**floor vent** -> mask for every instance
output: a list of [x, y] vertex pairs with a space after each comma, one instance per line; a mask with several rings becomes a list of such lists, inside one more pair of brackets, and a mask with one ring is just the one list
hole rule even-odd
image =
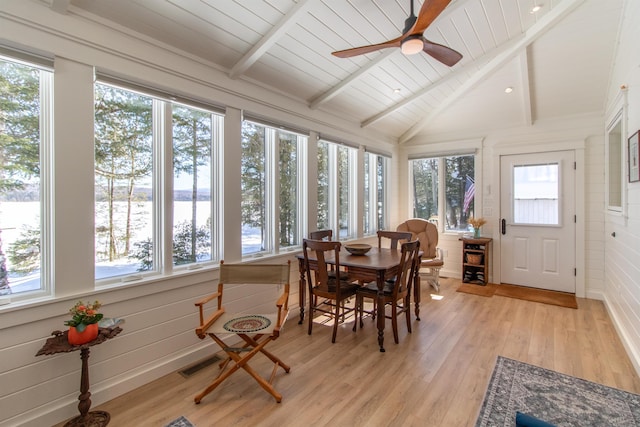
[[220, 356], [215, 355], [208, 358], [202, 360], [177, 372], [185, 378], [187, 378], [194, 374], [200, 370], [221, 360]]

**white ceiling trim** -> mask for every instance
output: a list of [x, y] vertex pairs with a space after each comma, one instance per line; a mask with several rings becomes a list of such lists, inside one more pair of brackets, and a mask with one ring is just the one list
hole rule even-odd
[[531, 92], [531, 86], [529, 68], [529, 45], [521, 52], [520, 59], [520, 63], [522, 80], [521, 84], [523, 93], [523, 109], [525, 125], [531, 126], [533, 123]]
[[435, 118], [439, 114], [491, 74], [517, 55], [531, 43], [549, 29], [559, 22], [566, 16], [584, 2], [584, 0], [564, 0], [562, 3], [546, 14], [535, 24], [527, 30], [522, 38], [509, 49], [494, 58], [466, 81], [424, 118], [415, 124], [408, 130], [399, 137], [399, 144], [405, 143], [415, 136]]
[[271, 29], [267, 34], [247, 52], [243, 56], [232, 68], [229, 74], [230, 78], [235, 79], [242, 74], [248, 69], [279, 40], [281, 36], [285, 34], [290, 27], [296, 23], [296, 18], [305, 11], [307, 5], [311, 3], [309, 0], [299, 0], [297, 4], [275, 25]]

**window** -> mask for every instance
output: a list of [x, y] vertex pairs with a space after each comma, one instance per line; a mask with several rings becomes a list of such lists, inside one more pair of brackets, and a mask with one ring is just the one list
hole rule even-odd
[[214, 180], [218, 175], [216, 171], [220, 156], [218, 152], [223, 136], [223, 116], [189, 106], [172, 104], [173, 126], [173, 265], [181, 265], [220, 260], [218, 242], [211, 237], [217, 235], [217, 213], [219, 208], [216, 202], [215, 191], [217, 184]]
[[159, 102], [148, 96], [108, 85], [96, 83], [95, 91], [95, 278], [100, 279], [131, 274], [137, 271], [151, 271], [159, 269], [158, 256], [154, 217], [156, 210], [154, 199], [156, 188], [154, 184], [154, 120], [158, 121], [164, 119], [156, 107]]
[[304, 173], [302, 159], [306, 158], [302, 153], [307, 142], [307, 136], [251, 121], [244, 121], [242, 129], [242, 156], [241, 177], [242, 201], [241, 205], [242, 225], [242, 255], [262, 253], [276, 253], [286, 248], [301, 246], [303, 201], [300, 192], [302, 187], [300, 183]]
[[356, 237], [357, 218], [356, 177], [357, 149], [321, 140], [318, 145], [318, 229], [334, 229], [334, 238], [344, 240]]
[[467, 231], [469, 227], [468, 218], [473, 217], [475, 210], [475, 184], [474, 155], [458, 155], [456, 156], [438, 157], [415, 159], [410, 160], [410, 169], [413, 191], [413, 213], [414, 217], [426, 219], [437, 224], [440, 230], [446, 232]]
[[[217, 188], [219, 149], [223, 128], [223, 117], [208, 110], [168, 101], [143, 93], [99, 81], [95, 86], [95, 274], [97, 280], [127, 279], [143, 273], [166, 271], [171, 267], [218, 260], [220, 241], [215, 239], [218, 221]], [[166, 216], [161, 214], [166, 206], [173, 207], [171, 236], [163, 233]], [[172, 158], [172, 170], [166, 170], [164, 147], [171, 144], [172, 149], [168, 155]], [[168, 205], [164, 202], [164, 189], [171, 184], [173, 188], [173, 196]], [[166, 136], [163, 131], [166, 122], [172, 125], [172, 133]], [[165, 265], [163, 254], [170, 254], [173, 260], [170, 265]]]
[[621, 118], [623, 114], [617, 114], [607, 129], [606, 137], [607, 157], [607, 175], [608, 179], [607, 194], [607, 204], [610, 211], [622, 212], [623, 180], [623, 161], [624, 163], [623, 148], [625, 145], [623, 141], [622, 122]]
[[386, 190], [387, 186], [386, 181], [389, 158], [387, 157], [367, 152], [364, 157], [364, 234], [369, 235], [374, 234], [378, 230], [386, 229], [388, 216], [387, 209]]
[[23, 295], [49, 288], [47, 267], [50, 263], [51, 254], [46, 252], [50, 219], [51, 206], [47, 205], [50, 199], [46, 196], [50, 182], [46, 178], [50, 172], [47, 154], [52, 142], [48, 139], [52, 132], [51, 122], [53, 74], [50, 70], [28, 63], [0, 56], [0, 296], [9, 293]]
[[515, 224], [559, 225], [559, 164], [530, 165], [514, 166], [513, 173], [513, 220]]

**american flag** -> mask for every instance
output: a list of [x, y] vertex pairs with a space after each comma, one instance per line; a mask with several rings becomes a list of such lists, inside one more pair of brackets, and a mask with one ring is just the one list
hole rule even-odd
[[475, 192], [475, 185], [473, 180], [467, 174], [466, 179], [465, 190], [463, 206], [463, 212], [467, 213], [474, 198]]

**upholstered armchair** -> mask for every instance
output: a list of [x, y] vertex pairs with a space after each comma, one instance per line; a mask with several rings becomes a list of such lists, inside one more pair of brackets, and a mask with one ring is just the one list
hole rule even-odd
[[443, 251], [437, 247], [438, 243], [438, 231], [436, 225], [424, 219], [418, 218], [413, 218], [402, 223], [397, 227], [397, 231], [408, 232], [412, 233], [412, 240], [418, 239], [420, 242], [420, 248], [423, 252], [420, 273], [421, 279], [427, 280], [431, 286], [439, 292], [439, 273], [444, 264], [443, 257]]

